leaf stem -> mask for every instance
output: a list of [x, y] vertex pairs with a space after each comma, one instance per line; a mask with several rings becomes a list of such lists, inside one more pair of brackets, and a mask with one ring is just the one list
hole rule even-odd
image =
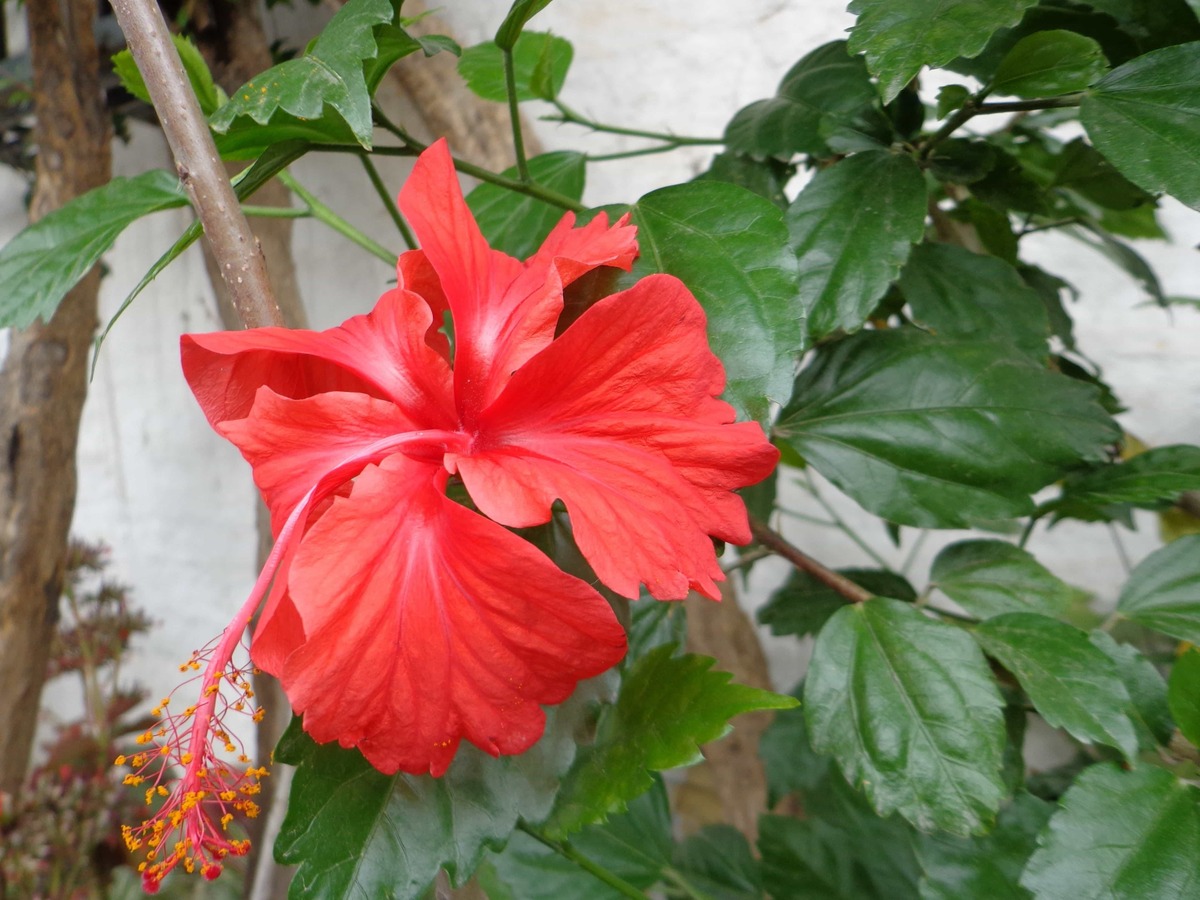
[[977, 115], [1011, 113], [1022, 113], [1031, 111], [1079, 106], [1085, 94], [1080, 92], [1042, 99], [985, 103], [984, 99], [991, 91], [990, 85], [985, 87], [967, 99], [961, 107], [935, 132], [924, 142], [919, 153], [919, 159], [924, 160], [929, 158], [933, 149], [955, 131]]
[[710, 896], [697, 889], [677, 870], [670, 866], [665, 866], [661, 872], [663, 879], [678, 889], [691, 900], [713, 900]]
[[980, 103], [975, 110], [975, 114], [996, 114], [1016, 112], [1025, 112], [1050, 109], [1075, 107], [1079, 106], [1084, 96], [1084, 92], [1077, 92], [1056, 97], [1041, 99], [1000, 102]]
[[313, 216], [309, 209], [301, 209], [290, 207], [283, 207], [252, 205], [242, 205], [242, 211], [247, 217], [264, 218], [304, 218]]
[[811, 575], [821, 582], [852, 602], [863, 602], [871, 598], [872, 594], [844, 576], [826, 567], [793, 545], [763, 522], [751, 517], [750, 522], [751, 531], [756, 541], [788, 561], [799, 570]]
[[376, 167], [367, 154], [361, 154], [359, 157], [371, 183], [383, 203], [385, 209], [396, 225], [407, 248], [411, 250], [417, 248], [417, 243], [413, 234], [387, 189]]
[[282, 183], [307, 205], [312, 217], [316, 219], [391, 266], [395, 266], [397, 255], [356, 228], [323, 203], [314, 195], [297, 182], [289, 172], [281, 172], [277, 176]]
[[726, 142], [722, 138], [693, 137], [677, 135], [667, 132], [660, 132], [609, 125], [598, 122], [580, 114], [559, 100], [552, 101], [560, 115], [544, 117], [549, 121], [579, 125], [593, 131], [656, 140], [671, 144], [675, 147], [689, 145], [693, 146], [722, 145]]
[[569, 842], [552, 840], [522, 821], [516, 827], [565, 858], [571, 861], [610, 887], [632, 900], [650, 900], [649, 896], [634, 886], [575, 850]]
[[506, 89], [518, 175], [521, 182], [526, 183], [531, 181], [526, 157], [520, 117], [515, 75], [514, 57], [511, 47], [502, 51], [503, 55]]

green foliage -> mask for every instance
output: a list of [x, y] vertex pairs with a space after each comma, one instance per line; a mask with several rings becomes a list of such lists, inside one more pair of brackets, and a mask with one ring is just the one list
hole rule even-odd
[[1100, 521], [1111, 517], [1111, 507], [1124, 506], [1153, 509], [1174, 501], [1184, 492], [1200, 490], [1200, 447], [1189, 445], [1173, 445], [1148, 450], [1126, 461], [1113, 463], [1071, 476], [1063, 481], [1061, 496], [1049, 506], [1057, 516]]
[[1039, 900], [1087, 900], [1091, 898], [1114, 898], [1121, 900], [1182, 900], [1195, 896], [1198, 876], [1195, 862], [1200, 855], [1200, 792], [1163, 769], [1145, 766], [1126, 772], [1109, 763], [1087, 768], [1063, 798], [1020, 882]]
[[[517, 193], [494, 184], [482, 183], [469, 193], [466, 198], [483, 234], [491, 246], [519, 259], [530, 257], [564, 214], [563, 210], [535, 197]], [[560, 151], [537, 156], [527, 162], [532, 181], [577, 201], [582, 197], [586, 174], [584, 155], [570, 151]], [[502, 173], [505, 177], [516, 178], [518, 174], [515, 166]]]
[[787, 232], [779, 209], [765, 199], [733, 184], [703, 181], [657, 190], [640, 198], [634, 208], [641, 254], [632, 272], [635, 279], [657, 271], [679, 276], [706, 309], [711, 346], [724, 363], [727, 379], [725, 397], [743, 416], [766, 422], [771, 402], [786, 403], [791, 393], [791, 368], [805, 344], [802, 315], [796, 303], [797, 264], [787, 245]]
[[1200, 747], [1200, 651], [1189, 649], [1180, 655], [1172, 669], [1168, 695], [1169, 707], [1173, 718], [1183, 736], [1195, 746]]
[[[227, 99], [223, 91], [215, 84], [207, 64], [195, 44], [187, 37], [172, 33], [172, 40], [181, 60], [185, 72], [196, 96], [201, 110], [206, 117], [212, 115]], [[130, 94], [147, 103], [151, 102], [145, 83], [129, 50], [122, 50], [113, 56], [112, 61], [114, 70], [122, 85]]]
[[1117, 609], [1121, 614], [1145, 626], [1193, 643], [1200, 643], [1200, 535], [1190, 535], [1180, 538], [1151, 554], [1134, 569], [1121, 594]]
[[1045, 97], [1084, 89], [1108, 70], [1101, 47], [1091, 38], [1066, 30], [1038, 31], [1021, 39], [1003, 59], [996, 70], [992, 83], [994, 93], [1028, 98]]
[[817, 638], [805, 687], [805, 712], [814, 750], [834, 756], [851, 784], [860, 787], [881, 815], [897, 812], [923, 830], [941, 829], [961, 835], [988, 830], [1005, 792], [999, 775], [1004, 736], [1001, 697], [982, 654], [966, 633], [927, 617], [912, 605], [880, 597], [841, 609], [826, 625]]
[[[553, 100], [561, 90], [573, 57], [573, 46], [565, 39], [546, 33], [526, 32], [521, 34], [512, 50], [517, 100], [522, 101], [536, 99]], [[503, 52], [496, 42], [487, 42], [465, 49], [458, 63], [459, 72], [473, 92], [484, 99], [497, 102], [507, 102], [507, 92]]]
[[496, 44], [504, 49], [512, 49], [519, 41], [524, 27], [532, 17], [549, 5], [552, 0], [515, 0], [498, 30], [495, 39]]
[[[790, 574], [786, 583], [772, 594], [768, 601], [756, 614], [760, 624], [767, 625], [775, 635], [803, 635], [816, 633], [824, 626], [825, 622], [848, 602], [843, 596], [808, 573], [795, 570]], [[912, 602], [917, 598], [916, 592], [906, 579], [896, 573], [880, 570], [846, 569], [839, 573], [875, 595]]]
[[1072, 589], [1039, 563], [1030, 553], [1007, 542], [996, 540], [969, 540], [948, 545], [936, 557], [931, 567], [930, 583], [972, 615], [984, 619], [1010, 612], [1036, 612], [1056, 616], [1065, 615], [1072, 597]]
[[1140, 749], [1151, 750], [1158, 746], [1166, 746], [1170, 741], [1174, 727], [1168, 703], [1168, 688], [1157, 668], [1132, 645], [1118, 643], [1104, 631], [1093, 631], [1089, 637], [1092, 643], [1108, 656], [1115, 664], [1118, 676], [1122, 681], [1131, 699], [1129, 712], [1138, 734]]

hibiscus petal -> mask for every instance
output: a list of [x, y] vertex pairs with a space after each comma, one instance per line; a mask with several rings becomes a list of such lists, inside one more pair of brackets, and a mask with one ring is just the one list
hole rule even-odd
[[756, 483], [770, 473], [779, 456], [755, 423], [733, 423], [733, 408], [714, 397], [724, 386], [723, 367], [707, 346], [703, 309], [681, 282], [669, 276], [650, 276], [625, 292], [600, 300], [553, 343], [516, 373], [499, 399], [480, 416], [479, 432], [469, 452], [452, 460], [481, 511], [499, 523], [519, 527], [547, 521], [555, 498], [567, 505], [579, 547], [604, 583], [626, 596], [635, 596], [641, 582], [659, 599], [680, 599], [690, 587], [715, 598], [721, 577], [709, 535], [744, 544], [750, 537], [743, 503], [730, 490]]
[[635, 226], [629, 225], [630, 215], [625, 213], [610, 229], [606, 212], [599, 212], [584, 226], [574, 228], [575, 214], [569, 211], [550, 233], [534, 256], [526, 263], [529, 268], [553, 263], [557, 267], [563, 286], [567, 286], [586, 273], [600, 266], [612, 266], [629, 272], [638, 253]]
[[382, 772], [444, 773], [462, 737], [493, 755], [521, 753], [536, 741], [545, 726], [541, 705], [562, 702], [580, 680], [598, 674], [618, 662], [625, 651], [625, 635], [607, 603], [589, 585], [561, 571], [530, 544], [444, 496], [445, 473], [427, 464], [397, 455], [363, 471], [348, 498], [338, 499], [304, 537], [289, 576], [289, 591], [308, 638], [288, 659], [281, 678], [295, 709], [304, 713], [304, 728], [317, 740], [356, 746]]
[[237, 332], [183, 335], [180, 350], [185, 376], [211, 425], [247, 416], [260, 386], [267, 386], [280, 395], [297, 399], [328, 391], [351, 391], [391, 400], [413, 421], [426, 428], [451, 428], [455, 422], [448, 364], [424, 340], [432, 319], [428, 305], [414, 293], [397, 289], [385, 293], [370, 314], [350, 318], [343, 325], [321, 332], [270, 327]]

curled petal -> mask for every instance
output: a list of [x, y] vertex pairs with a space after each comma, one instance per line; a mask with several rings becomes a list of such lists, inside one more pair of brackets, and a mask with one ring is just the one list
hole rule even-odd
[[289, 575], [289, 592], [308, 637], [288, 658], [281, 678], [313, 739], [357, 746], [380, 772], [444, 773], [462, 737], [491, 754], [521, 753], [536, 741], [545, 726], [541, 705], [562, 702], [579, 680], [596, 675], [619, 661], [625, 650], [624, 633], [606, 602], [589, 585], [561, 571], [527, 542], [447, 498], [441, 490], [446, 475], [432, 465], [396, 455], [362, 471], [348, 498], [338, 498], [305, 536]]
[[623, 216], [609, 228], [607, 213], [597, 213], [586, 225], [575, 228], [575, 213], [568, 212], [550, 233], [537, 252], [526, 264], [532, 268], [552, 263], [556, 266], [563, 286], [567, 286], [586, 273], [600, 266], [612, 266], [629, 272], [638, 253], [636, 241], [636, 227], [629, 224], [629, 213]]

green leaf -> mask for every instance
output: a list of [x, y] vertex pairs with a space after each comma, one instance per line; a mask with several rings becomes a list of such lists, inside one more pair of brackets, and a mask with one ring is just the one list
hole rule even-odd
[[1100, 44], [1090, 38], [1067, 30], [1058, 29], [1037, 32], [1021, 39], [1004, 58], [997, 69], [992, 82], [994, 93], [1032, 99], [1057, 95], [1082, 90], [1102, 76], [1108, 69]]
[[[569, 41], [547, 33], [527, 32], [520, 35], [513, 50], [514, 75], [518, 102], [536, 99], [553, 99], [561, 90], [573, 57], [573, 48]], [[465, 49], [458, 63], [458, 71], [472, 91], [483, 99], [496, 102], [508, 102], [503, 53], [496, 43], [486, 42]]]
[[890, 128], [878, 105], [879, 99], [862, 57], [848, 54], [846, 41], [835, 41], [823, 45], [805, 56], [791, 68], [781, 81], [775, 97], [754, 102], [740, 110], [728, 124], [725, 134], [726, 145], [731, 150], [758, 158], [775, 157], [787, 159], [798, 153], [821, 157], [833, 156], [832, 144], [843, 144], [847, 140], [887, 145]]
[[1172, 445], [1150, 449], [1124, 462], [1114, 463], [1069, 477], [1063, 483], [1061, 498], [1053, 502], [1053, 508], [1073, 517], [1082, 518], [1089, 508], [1128, 504], [1139, 508], [1154, 509], [1176, 500], [1183, 492], [1200, 490], [1200, 448], [1192, 445]]
[[[491, 246], [519, 259], [525, 259], [532, 255], [564, 214], [563, 210], [544, 201], [484, 182], [472, 190], [466, 199], [485, 237]], [[557, 151], [528, 159], [529, 174], [536, 183], [577, 200], [582, 197], [586, 174], [586, 161], [582, 154], [571, 151]], [[507, 177], [517, 178], [515, 166], [502, 173]]]
[[1126, 617], [1145, 626], [1195, 644], [1200, 644], [1200, 535], [1187, 535], [1176, 540], [1151, 554], [1134, 569], [1121, 594], [1116, 610]]
[[1099, 764], [1084, 771], [1063, 798], [1020, 882], [1039, 900], [1191, 900], [1200, 890], [1200, 793], [1164, 770], [1147, 766], [1126, 772], [1111, 764]]
[[[781, 799], [790, 793], [810, 791], [817, 787], [829, 774], [830, 758], [813, 752], [809, 739], [803, 708], [778, 711], [773, 720], [761, 737], [759, 745], [759, 755], [763, 762], [768, 784], [768, 806], [774, 808]], [[803, 688], [799, 684], [791, 693], [799, 699]]]
[[782, 209], [786, 209], [789, 202], [784, 192], [784, 188], [794, 172], [793, 167], [776, 159], [770, 158], [757, 160], [747, 155], [731, 152], [716, 154], [708, 170], [695, 179], [726, 182], [740, 186], [769, 200]]
[[1114, 18], [1126, 32], [1135, 37], [1143, 51], [1147, 51], [1200, 39], [1200, 22], [1197, 17], [1195, 0], [1088, 0], [1088, 5]]
[[657, 190], [640, 198], [633, 210], [641, 251], [632, 273], [635, 279], [654, 272], [666, 272], [680, 278], [700, 301], [708, 317], [709, 338], [714, 352], [723, 362], [728, 379], [724, 398], [734, 405], [740, 415], [766, 422], [772, 402], [785, 403], [790, 396], [795, 357], [806, 348], [804, 325], [797, 298], [797, 263], [787, 244], [787, 232], [781, 211], [767, 200], [737, 186], [718, 182], [694, 182]]
[[[227, 99], [221, 89], [215, 85], [212, 75], [202, 55], [190, 38], [177, 34], [171, 34], [172, 40], [203, 114], [208, 117]], [[144, 81], [131, 52], [125, 49], [112, 56], [114, 71], [123, 86], [130, 94], [147, 103], [152, 103]]]
[[[789, 635], [801, 636], [818, 632], [829, 618], [848, 602], [843, 596], [808, 573], [793, 569], [784, 585], [775, 591], [757, 613], [758, 622], [771, 628], [772, 633], [778, 636]], [[906, 579], [895, 573], [881, 570], [845, 569], [839, 573], [875, 595], [911, 602], [916, 600], [916, 592]]]
[[245, 157], [282, 140], [298, 139], [318, 143], [355, 143], [370, 149], [372, 142], [371, 94], [386, 68], [400, 58], [421, 49], [421, 45], [396, 24], [398, 3], [393, 0], [349, 0], [334, 16], [304, 54], [270, 68], [237, 90], [209, 121], [219, 136], [218, 145], [223, 155]]
[[552, 0], [515, 0], [498, 30], [495, 39], [497, 45], [506, 49], [511, 49], [519, 41], [524, 27], [532, 17], [549, 5]]
[[48, 321], [65, 295], [93, 266], [110, 247], [124, 228], [140, 217], [155, 212], [187, 205], [187, 199], [175, 175], [162, 170], [153, 170], [131, 178], [119, 177], [76, 198], [22, 230], [0, 250], [0, 327], [25, 328], [39, 318]]
[[715, 660], [695, 655], [672, 656], [675, 648], [669, 644], [651, 651], [637, 663], [623, 681], [617, 702], [601, 719], [595, 744], [586, 750], [565, 781], [546, 831], [557, 838], [626, 808], [628, 802], [646, 790], [652, 782], [650, 773], [700, 762], [699, 745], [715, 740], [730, 731], [728, 721], [738, 714], [763, 709], [786, 709], [796, 706], [795, 698], [731, 683], [731, 674], [710, 670]]
[[1168, 703], [1168, 689], [1159, 670], [1134, 647], [1128, 644], [1119, 644], [1106, 632], [1094, 630], [1088, 639], [1113, 661], [1131, 699], [1130, 715], [1139, 736], [1139, 742], [1142, 750], [1153, 750], [1158, 745], [1167, 746], [1174, 730]]
[[849, 11], [858, 15], [858, 20], [851, 30], [850, 49], [865, 54], [870, 70], [879, 78], [885, 102], [890, 101], [925, 66], [941, 66], [959, 57], [972, 57], [984, 49], [993, 33], [999, 29], [1017, 24], [1027, 8], [1036, 4], [1037, 0], [850, 0]]
[[1059, 338], [1067, 349], [1074, 350], [1076, 345], [1073, 334], [1073, 322], [1064, 304], [1063, 297], [1064, 291], [1073, 299], [1078, 299], [1078, 292], [1066, 281], [1036, 266], [1021, 264], [1018, 269], [1021, 277], [1039, 296], [1047, 313], [1048, 321], [1053, 335]]
[[951, 113], [961, 108], [970, 96], [971, 92], [967, 87], [961, 84], [950, 84], [940, 88], [937, 95], [936, 106], [936, 117], [940, 120], [945, 118]]
[[815, 751], [834, 755], [850, 783], [861, 788], [881, 815], [897, 812], [922, 830], [940, 829], [963, 835], [987, 830], [1006, 791], [1000, 773], [1005, 736], [1001, 697], [981, 651], [964, 631], [931, 619], [910, 604], [879, 597], [842, 609], [830, 620], [817, 639], [805, 685], [805, 716]]
[[689, 837], [675, 848], [672, 864], [675, 870], [681, 873], [692, 888], [711, 900], [761, 900], [763, 893], [761, 866], [754, 857], [745, 836], [729, 824], [708, 825]]
[[1169, 193], [1193, 208], [1200, 209], [1200, 155], [1195, 154], [1195, 138], [1200, 129], [1200, 93], [1193, 88], [1200, 79], [1200, 41], [1156, 50], [1120, 66], [1095, 85], [1081, 103], [1081, 119], [1091, 141], [1127, 178], [1148, 191]]
[[1171, 714], [1182, 735], [1195, 746], [1200, 747], [1200, 651], [1191, 648], [1180, 655], [1173, 665], [1169, 682], [1168, 701]]
[[915, 320], [942, 336], [983, 340], [990, 338], [1010, 341], [1014, 346], [1038, 360], [1044, 360], [1048, 354], [1049, 323], [1043, 302], [1034, 290], [1026, 285], [1015, 268], [1000, 259], [975, 253], [958, 246], [942, 243], [922, 243], [915, 248], [897, 283], [910, 307]]
[[686, 640], [687, 612], [685, 604], [672, 602], [657, 602], [646, 596], [642, 601], [631, 603], [631, 622], [629, 626], [629, 648], [623, 665], [634, 664], [651, 651], [666, 644], [682, 646]]
[[808, 330], [815, 340], [839, 330], [852, 331], [860, 328], [908, 257], [914, 243], [923, 237], [927, 190], [919, 169], [911, 157], [880, 151], [857, 154], [817, 173], [796, 198], [785, 215], [791, 244], [800, 265], [800, 297], [808, 316]]
[[1126, 178], [1093, 147], [1080, 137], [1065, 145], [1058, 158], [1052, 184], [1056, 187], [1065, 188], [1086, 201], [1108, 210], [1130, 210], [1141, 207], [1154, 208], [1154, 197], [1135, 185]]
[[1104, 744], [1118, 749], [1130, 760], [1136, 756], [1138, 748], [1137, 736], [1127, 713], [1130, 698], [1112, 660], [1090, 642], [1086, 633], [1070, 625], [1038, 614], [1020, 612], [1006, 614], [981, 623], [972, 633], [986, 652], [1014, 675], [1043, 719], [1051, 726], [1064, 729], [1080, 742]]
[[1062, 228], [1063, 232], [1088, 245], [1107, 258], [1137, 281], [1152, 301], [1163, 307], [1168, 305], [1166, 297], [1156, 273], [1141, 254], [1128, 244], [1118, 239], [1101, 228], [1095, 222], [1085, 222], [1081, 227], [1069, 226]]
[[1106, 445], [1119, 437], [1119, 430], [1097, 402], [1095, 389], [1041, 367], [1004, 344], [935, 338], [913, 329], [897, 329], [887, 332], [864, 332], [821, 349], [797, 380], [794, 400], [773, 429], [778, 438], [787, 442], [819, 472], [870, 511], [890, 521], [920, 527], [961, 527], [977, 522], [1023, 516], [1034, 509], [1028, 496], [1082, 462], [1104, 459]]
[[989, 900], [1027, 900], [1031, 895], [1019, 885], [1020, 876], [1030, 856], [1036, 848], [1036, 839], [1054, 810], [1050, 804], [1026, 792], [1019, 792], [999, 813], [995, 827], [989, 834], [968, 839], [942, 834], [922, 836], [917, 842], [918, 856], [924, 873], [920, 885], [922, 900], [962, 900], [966, 898], [985, 898]]
[[547, 710], [547, 731], [535, 746], [520, 756], [493, 758], [471, 746], [462, 747], [445, 776], [384, 775], [373, 768], [359, 753], [333, 744], [317, 745], [300, 730], [296, 719], [276, 750], [279, 760], [297, 766], [285, 819], [274, 847], [277, 861], [297, 867], [289, 896], [333, 898], [386, 897], [402, 900], [419, 897], [444, 866], [456, 885], [465, 882], [483, 856], [485, 844], [504, 842], [520, 818], [536, 823], [550, 811], [561, 777], [576, 754], [575, 730], [589, 719], [588, 705], [600, 692], [600, 678], [581, 686], [567, 703]]
[[996, 164], [996, 151], [988, 141], [963, 138], [951, 138], [936, 145], [928, 157], [929, 172], [940, 180], [958, 184], [970, 184], [984, 179]]
[[969, 540], [948, 545], [938, 555], [931, 566], [930, 583], [974, 617], [985, 619], [1011, 612], [1036, 612], [1057, 616], [1065, 615], [1073, 595], [1073, 589], [1039, 563], [1030, 553], [1008, 542], [996, 540]]

